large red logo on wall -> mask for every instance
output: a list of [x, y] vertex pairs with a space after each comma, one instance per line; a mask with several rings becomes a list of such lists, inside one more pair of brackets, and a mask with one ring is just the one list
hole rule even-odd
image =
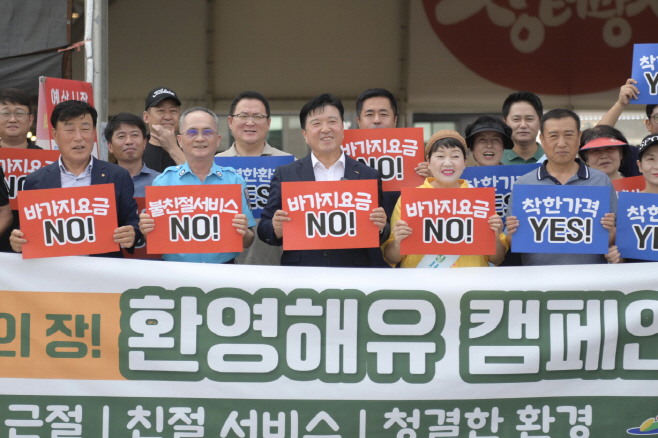
[[493, 82], [517, 90], [526, 89], [537, 93], [558, 95], [594, 93], [619, 87], [630, 77], [633, 43], [655, 43], [658, 20], [658, 2], [647, 0], [463, 0], [423, 0], [425, 12], [436, 34], [451, 52], [472, 71]]

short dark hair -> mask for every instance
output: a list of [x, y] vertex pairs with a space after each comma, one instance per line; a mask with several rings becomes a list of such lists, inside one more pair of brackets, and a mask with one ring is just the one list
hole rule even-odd
[[110, 119], [105, 129], [103, 134], [107, 142], [111, 143], [114, 132], [119, 129], [122, 124], [138, 127], [142, 133], [143, 137], [147, 137], [146, 125], [142, 119], [142, 118], [130, 113], [119, 113]]
[[25, 106], [28, 108], [28, 112], [31, 113], [31, 99], [29, 95], [23, 91], [15, 88], [8, 88], [0, 91], [0, 103], [5, 105], [9, 104]]
[[646, 105], [646, 110], [647, 118], [650, 118], [653, 112], [653, 111], [658, 104], [650, 104]]
[[550, 119], [556, 119], [571, 118], [575, 120], [577, 128], [577, 131], [580, 131], [580, 119], [578, 115], [574, 112], [570, 110], [566, 109], [553, 109], [542, 116], [540, 120], [540, 132], [543, 134], [545, 122]]
[[530, 104], [535, 110], [537, 114], [540, 119], [543, 115], [543, 105], [540, 98], [535, 94], [531, 92], [525, 91], [520, 91], [511, 94], [507, 97], [503, 104], [502, 110], [503, 118], [506, 119], [509, 114], [511, 106], [515, 103], [520, 102], [526, 102]]
[[466, 151], [462, 143], [459, 140], [449, 137], [438, 139], [432, 146], [431, 146], [425, 160], [429, 162], [431, 157], [433, 153], [440, 149], [447, 148], [445, 149], [458, 148], [462, 153], [465, 160], [466, 158]]
[[394, 117], [398, 117], [397, 104], [396, 100], [391, 92], [385, 89], [381, 88], [372, 88], [363, 92], [358, 98], [356, 102], [356, 109], [357, 117], [361, 118], [361, 114], [363, 107], [363, 103], [367, 100], [371, 98], [380, 97], [384, 97], [388, 99], [392, 108]]
[[324, 93], [312, 99], [304, 105], [300, 112], [300, 120], [301, 128], [305, 131], [305, 125], [308, 115], [309, 114], [318, 110], [323, 110], [327, 106], [333, 106], [337, 108], [340, 114], [341, 121], [344, 121], [344, 108], [342, 102], [335, 96], [329, 93]]
[[253, 99], [261, 101], [265, 105], [266, 114], [269, 119], [270, 115], [270, 109], [269, 104], [266, 98], [261, 94], [257, 92], [253, 91], [246, 91], [241, 93], [233, 99], [230, 107], [229, 114], [231, 117], [234, 114], [238, 103], [244, 99]]
[[56, 129], [58, 122], [66, 122], [77, 117], [83, 117], [88, 114], [90, 114], [92, 118], [94, 128], [96, 127], [98, 114], [94, 107], [85, 102], [76, 100], [70, 100], [60, 103], [55, 107], [51, 115], [51, 125]]
[[[620, 166], [621, 168], [630, 155], [630, 146], [628, 146], [628, 141], [624, 135], [620, 131], [613, 127], [608, 125], [597, 125], [593, 127], [583, 130], [581, 136], [580, 149], [589, 142], [598, 138], [612, 138], [620, 141], [626, 144], [626, 146], [619, 146], [622, 152]], [[586, 161], [587, 155], [589, 150], [580, 150], [578, 154], [583, 161]]]

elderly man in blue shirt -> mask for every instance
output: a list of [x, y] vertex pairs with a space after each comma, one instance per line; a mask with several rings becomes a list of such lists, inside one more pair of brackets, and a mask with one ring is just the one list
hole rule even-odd
[[[255, 234], [251, 228], [256, 224], [245, 195], [247, 189], [246, 182], [233, 168], [217, 166], [214, 161], [214, 156], [220, 144], [221, 137], [218, 133], [218, 118], [211, 110], [199, 107], [195, 107], [184, 112], [180, 119], [180, 133], [178, 140], [186, 159], [184, 164], [166, 168], [163, 173], [153, 181], [153, 186], [185, 185], [241, 184], [242, 200], [242, 209], [243, 213], [235, 215], [232, 224], [243, 239], [243, 247], [247, 248], [253, 243]], [[239, 252], [229, 253], [179, 254], [163, 254], [163, 260], [168, 261], [195, 262], [200, 263], [233, 263]], [[140, 230], [146, 235], [154, 229], [154, 220], [145, 213], [140, 216]]]

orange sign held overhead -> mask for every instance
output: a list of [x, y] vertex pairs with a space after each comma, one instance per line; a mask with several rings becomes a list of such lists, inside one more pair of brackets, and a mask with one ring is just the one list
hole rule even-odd
[[382, 179], [382, 188], [386, 191], [399, 191], [403, 187], [416, 187], [424, 182], [424, 178], [418, 175], [414, 170], [420, 162], [424, 161], [424, 140], [422, 128], [392, 128], [388, 129], [352, 129], [344, 131], [344, 139], [341, 147], [345, 154], [365, 164], [378, 170]]
[[241, 185], [237, 184], [225, 185], [177, 186], [146, 186], [146, 212], [155, 220], [155, 229], [147, 236], [147, 253], [152, 254], [241, 252], [243, 248], [242, 237], [232, 225], [234, 216], [241, 213], [242, 199]]
[[495, 214], [495, 192], [494, 188], [446, 189], [404, 188], [401, 195], [401, 220], [405, 221], [414, 232], [400, 243], [400, 251], [402, 255], [422, 254], [465, 255], [495, 255], [496, 234], [488, 225], [488, 218]]
[[24, 259], [35, 258], [97, 254], [118, 251], [119, 245], [114, 242], [113, 237], [117, 224], [114, 183], [81, 187], [22, 191], [18, 193], [18, 201], [21, 229], [29, 243], [23, 245], [22, 253]]
[[369, 218], [373, 209], [378, 207], [377, 180], [341, 180], [343, 181], [303, 182], [282, 182], [282, 208], [291, 220], [283, 223], [283, 250], [341, 249], [377, 247], [379, 243], [379, 229]]
[[0, 165], [3, 169], [5, 177], [9, 190], [10, 207], [14, 210], [18, 210], [18, 205], [16, 199], [17, 193], [23, 189], [24, 182], [27, 175], [58, 160], [60, 155], [59, 151], [45, 151], [33, 149], [24, 149], [0, 148]]

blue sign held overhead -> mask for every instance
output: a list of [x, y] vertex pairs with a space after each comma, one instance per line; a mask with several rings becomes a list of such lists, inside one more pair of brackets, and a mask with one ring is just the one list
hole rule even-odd
[[556, 186], [516, 185], [514, 189], [513, 205], [511, 214], [518, 218], [519, 226], [512, 239], [512, 252], [531, 253], [607, 254], [609, 244], [609, 232], [601, 224], [601, 219], [610, 209], [610, 188], [603, 186]]
[[267, 199], [269, 195], [269, 189], [274, 170], [279, 166], [291, 163], [296, 159], [291, 155], [289, 156], [269, 156], [247, 157], [215, 157], [215, 163], [223, 167], [232, 167], [245, 179], [249, 193], [249, 199], [253, 215], [255, 219], [259, 219], [263, 210], [267, 203]]
[[511, 191], [515, 181], [520, 177], [528, 173], [537, 169], [540, 165], [538, 162], [533, 164], [511, 165], [483, 166], [467, 167], [464, 171], [461, 178], [467, 180], [471, 186], [476, 188], [485, 187], [491, 187], [495, 188], [496, 196], [495, 194], [496, 211], [504, 220], [507, 213], [507, 208]]
[[636, 86], [640, 92], [637, 100], [631, 100], [631, 104], [654, 104], [658, 103], [658, 44], [634, 44], [632, 67], [632, 78], [637, 81]]
[[621, 257], [645, 260], [658, 261], [658, 194], [622, 192], [619, 196], [616, 241]]

